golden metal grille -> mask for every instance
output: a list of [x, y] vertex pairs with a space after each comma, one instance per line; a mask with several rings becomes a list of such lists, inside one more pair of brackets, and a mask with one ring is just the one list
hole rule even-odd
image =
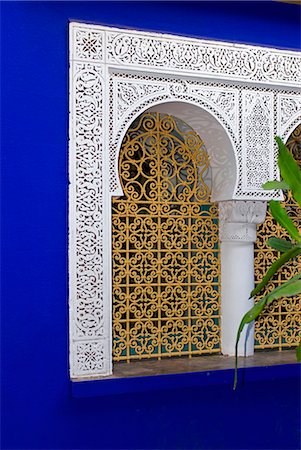
[[200, 138], [188, 125], [172, 116], [146, 112], [135, 121], [123, 140], [119, 163], [119, 171], [125, 197], [113, 200], [112, 224], [113, 223], [113, 355], [115, 361], [190, 355], [220, 352], [219, 295], [220, 272], [218, 236], [218, 207], [209, 201], [210, 191], [205, 181], [210, 172], [208, 155]]
[[[298, 345], [300, 340], [301, 318], [301, 303], [300, 295], [292, 298], [286, 298], [273, 302], [269, 309], [255, 322], [255, 349], [274, 348], [280, 350]], [[257, 239], [255, 246], [255, 283], [259, 282], [269, 266], [279, 257], [280, 253], [271, 249], [266, 243], [267, 239], [272, 236], [282, 237], [283, 238], [288, 237], [281, 227], [275, 222], [269, 212], [263, 225], [258, 226]], [[281, 269], [273, 281], [269, 283], [268, 290], [278, 286], [301, 270], [301, 257], [293, 262]], [[287, 143], [288, 147], [301, 166], [301, 125], [299, 125], [291, 135]], [[301, 209], [297, 207], [290, 194], [288, 195], [284, 202], [296, 226], [300, 228]]]

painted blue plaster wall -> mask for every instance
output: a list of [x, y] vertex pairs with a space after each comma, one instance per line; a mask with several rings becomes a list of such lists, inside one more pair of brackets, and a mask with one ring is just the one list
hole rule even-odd
[[[2, 370], [2, 448], [70, 448], [296, 448], [298, 444], [297, 430], [299, 417], [298, 382], [296, 375], [290, 375], [286, 384], [283, 375], [270, 381], [250, 381], [248, 387], [233, 395], [229, 385], [230, 376], [220, 375], [220, 384], [204, 387], [200, 379], [199, 385], [193, 388], [177, 386], [170, 390], [122, 394], [91, 398], [73, 398], [68, 378], [67, 319], [67, 29], [69, 20], [88, 21], [108, 25], [167, 32], [184, 35], [243, 42], [295, 49], [299, 48], [299, 7], [282, 3], [212, 2], [145, 2], [120, 3], [92, 2], [1, 2], [1, 16], [2, 156]], [[245, 419], [250, 424], [259, 419], [259, 434], [250, 434], [244, 424]], [[249, 403], [244, 414], [244, 402]]]

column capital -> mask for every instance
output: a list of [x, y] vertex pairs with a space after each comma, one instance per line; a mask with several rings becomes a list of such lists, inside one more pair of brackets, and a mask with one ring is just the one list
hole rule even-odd
[[267, 205], [265, 201], [254, 201], [233, 200], [229, 201], [225, 201], [219, 202], [220, 237], [220, 241], [232, 241], [255, 242], [256, 238], [256, 225], [261, 223], [265, 220]]

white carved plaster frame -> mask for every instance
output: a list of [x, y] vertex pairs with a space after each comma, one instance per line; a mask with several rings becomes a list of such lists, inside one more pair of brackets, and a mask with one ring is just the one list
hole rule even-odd
[[118, 153], [122, 137], [135, 117], [157, 104], [168, 102], [184, 102], [195, 105], [214, 116], [231, 140], [235, 157], [235, 186], [225, 197], [214, 200], [230, 200], [259, 201], [282, 197], [278, 192], [267, 192], [260, 189], [262, 182], [277, 177], [277, 171], [273, 136], [279, 133], [285, 140], [301, 119], [300, 80], [301, 58], [298, 52], [166, 35], [118, 29], [79, 23], [70, 23], [70, 99], [69, 136], [69, 290], [70, 326], [70, 378], [77, 380], [101, 377], [112, 373], [111, 288], [111, 197], [122, 193], [118, 177]]

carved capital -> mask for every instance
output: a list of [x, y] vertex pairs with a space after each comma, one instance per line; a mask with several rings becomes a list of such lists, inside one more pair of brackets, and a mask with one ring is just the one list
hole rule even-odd
[[219, 203], [220, 231], [220, 241], [236, 241], [255, 242], [256, 238], [256, 225], [261, 223], [265, 220], [266, 210], [266, 202], [258, 201], [227, 201]]
[[265, 219], [266, 211], [266, 202], [260, 201], [238, 201], [233, 200], [227, 201], [219, 202], [219, 210], [220, 220], [229, 223], [253, 223], [258, 224], [262, 223]]

